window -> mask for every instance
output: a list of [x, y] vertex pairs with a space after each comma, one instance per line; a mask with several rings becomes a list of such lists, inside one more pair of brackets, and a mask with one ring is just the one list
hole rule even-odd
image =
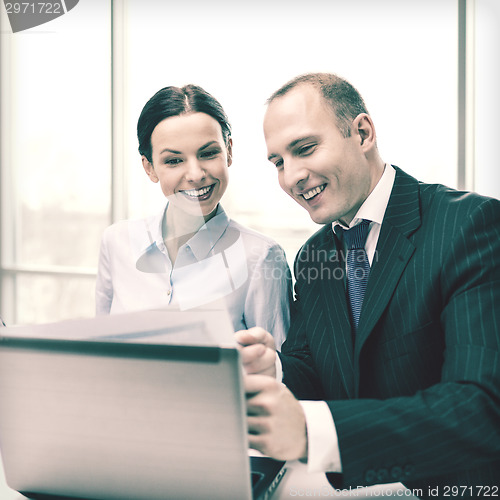
[[[38, 322], [94, 315], [94, 283], [100, 236], [104, 228], [114, 220], [157, 213], [164, 204], [160, 189], [145, 177], [138, 152], [135, 128], [141, 108], [153, 93], [167, 85], [199, 84], [221, 101], [233, 126], [234, 151], [229, 186], [222, 203], [232, 218], [274, 237], [285, 249], [290, 264], [303, 241], [320, 227], [310, 221], [306, 212], [280, 191], [273, 166], [268, 163], [261, 125], [267, 97], [292, 76], [309, 71], [333, 71], [349, 79], [363, 95], [374, 120], [382, 157], [422, 180], [457, 187], [458, 57], [458, 0], [371, 1], [312, 0], [305, 2], [281, 0], [232, 5], [224, 0], [171, 2], [151, 0], [84, 0], [65, 15], [39, 28], [12, 34], [2, 5], [1, 64], [1, 314], [8, 323]], [[477, 148], [483, 148], [478, 140], [475, 153], [483, 165], [488, 164]], [[477, 177], [477, 186], [485, 187], [483, 170]], [[478, 87], [485, 68], [478, 62]]]
[[497, 130], [497, 117], [500, 110], [500, 95], [498, 91], [500, 87], [500, 74], [499, 70], [500, 52], [500, 3], [494, 0], [475, 0], [474, 19], [475, 33], [473, 50], [474, 78], [474, 111], [472, 127], [474, 131], [474, 156], [473, 160], [474, 168], [471, 174], [471, 184], [470, 188], [486, 195], [500, 198], [500, 171], [496, 166], [497, 146], [498, 140], [496, 136]]
[[110, 146], [111, 142], [110, 69], [110, 6], [106, 2], [84, 1], [65, 15], [29, 31], [12, 34], [4, 10], [2, 10], [1, 61], [1, 243], [2, 315], [9, 324], [51, 321], [65, 318], [92, 315], [94, 309], [92, 301], [98, 246], [101, 232], [110, 222]]

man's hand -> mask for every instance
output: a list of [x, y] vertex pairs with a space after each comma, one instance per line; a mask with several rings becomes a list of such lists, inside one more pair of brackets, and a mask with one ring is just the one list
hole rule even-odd
[[259, 327], [255, 327], [248, 330], [241, 330], [235, 334], [238, 345], [243, 366], [247, 374], [254, 374], [267, 375], [276, 378], [276, 367], [275, 369], [276, 353], [274, 339], [270, 333]]
[[260, 375], [246, 375], [245, 380], [245, 386], [247, 402], [247, 417], [250, 447], [259, 451], [266, 455], [279, 460], [292, 460], [307, 458], [307, 440], [305, 416], [301, 405], [285, 385], [269, 377]]

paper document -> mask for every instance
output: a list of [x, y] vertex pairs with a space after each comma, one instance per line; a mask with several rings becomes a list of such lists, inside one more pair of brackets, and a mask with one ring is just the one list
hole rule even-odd
[[235, 346], [234, 333], [233, 327], [226, 310], [222, 307], [213, 306], [182, 311], [173, 309], [144, 311], [95, 317], [87, 319], [69, 320], [53, 323], [17, 326], [2, 328], [0, 332], [1, 337], [13, 337], [44, 338], [66, 340], [94, 340], [165, 344], [231, 347]]

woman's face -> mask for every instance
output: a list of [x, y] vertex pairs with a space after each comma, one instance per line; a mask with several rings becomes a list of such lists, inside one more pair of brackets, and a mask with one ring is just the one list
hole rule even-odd
[[196, 112], [190, 114], [170, 117], [158, 123], [151, 136], [152, 154], [152, 165], [144, 156], [142, 161], [145, 171], [153, 182], [159, 182], [164, 194], [172, 205], [191, 215], [202, 215], [207, 220], [214, 215], [218, 204], [227, 187], [228, 181], [228, 168], [231, 164], [231, 139], [228, 146], [225, 145], [220, 124], [208, 114]]

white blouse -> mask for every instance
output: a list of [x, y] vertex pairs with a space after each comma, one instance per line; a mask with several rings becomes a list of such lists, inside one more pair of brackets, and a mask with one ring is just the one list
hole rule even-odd
[[230, 220], [219, 204], [216, 215], [200, 228], [179, 250], [173, 267], [162, 237], [162, 221], [167, 207], [158, 215], [139, 220], [127, 220], [116, 223], [105, 230], [101, 241], [96, 288], [96, 314], [104, 314], [173, 307], [187, 309], [207, 304], [219, 300], [224, 300], [236, 331], [256, 326], [264, 328], [273, 335], [278, 349], [284, 341], [289, 325], [289, 306], [291, 299], [291, 277], [283, 249], [270, 238]]

